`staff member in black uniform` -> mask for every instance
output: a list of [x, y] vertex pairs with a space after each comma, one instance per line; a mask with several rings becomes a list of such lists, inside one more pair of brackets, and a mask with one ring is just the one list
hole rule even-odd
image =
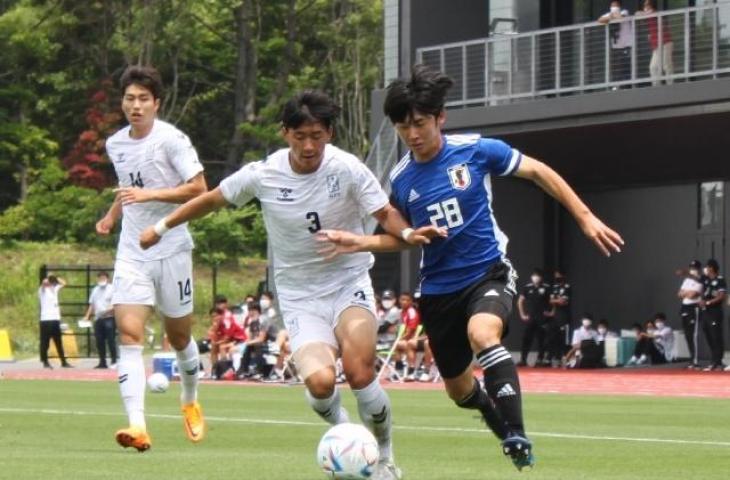
[[719, 265], [716, 259], [711, 259], [707, 261], [704, 271], [705, 275], [703, 279], [704, 289], [703, 297], [700, 305], [702, 309], [701, 314], [701, 322], [706, 338], [711, 350], [711, 364], [703, 371], [723, 370], [724, 366], [722, 362], [724, 353], [723, 321], [724, 319], [723, 308], [723, 304], [727, 291], [727, 285], [724, 277], [719, 275]]
[[700, 261], [694, 260], [690, 263], [688, 273], [684, 278], [678, 292], [678, 296], [681, 300], [680, 314], [684, 333], [686, 338], [690, 354], [690, 362], [689, 369], [695, 369], [699, 368], [698, 356], [699, 324], [700, 309], [699, 307], [704, 289], [701, 276], [701, 271], [702, 267]]
[[559, 366], [563, 355], [567, 350], [566, 346], [569, 342], [568, 335], [571, 315], [570, 311], [571, 287], [567, 280], [565, 274], [557, 269], [554, 272], [554, 280], [551, 291], [549, 302], [552, 308], [551, 316], [547, 322], [546, 342], [547, 344], [547, 354], [546, 363], [551, 363], [557, 361], [557, 366]]
[[543, 282], [543, 274], [541, 269], [535, 268], [532, 273], [530, 282], [524, 286], [519, 296], [517, 304], [520, 316], [525, 325], [522, 345], [521, 360], [517, 366], [527, 366], [527, 358], [533, 344], [533, 340], [537, 339], [538, 353], [535, 367], [543, 364], [545, 352], [546, 324], [547, 318], [550, 314], [550, 285]]

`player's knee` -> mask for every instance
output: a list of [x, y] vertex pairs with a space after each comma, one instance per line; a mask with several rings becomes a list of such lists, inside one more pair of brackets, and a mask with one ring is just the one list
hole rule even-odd
[[310, 375], [305, 379], [305, 383], [308, 390], [312, 397], [320, 399], [331, 397], [334, 392], [335, 384], [335, 373], [333, 369], [327, 368], [326, 369], [322, 369]]
[[187, 347], [190, 342], [191, 338], [188, 333], [172, 332], [168, 333], [167, 337], [170, 344], [174, 349], [179, 351], [183, 350]]
[[351, 388], [356, 389], [363, 389], [372, 383], [375, 378], [375, 372], [374, 365], [361, 365], [354, 369], [346, 370], [345, 373], [346, 378]]

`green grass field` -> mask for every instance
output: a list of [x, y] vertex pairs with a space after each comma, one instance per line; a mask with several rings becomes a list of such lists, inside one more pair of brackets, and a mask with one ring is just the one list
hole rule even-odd
[[[326, 428], [305, 404], [302, 387], [246, 387], [227, 385], [203, 385], [200, 396], [210, 425], [207, 439], [197, 446], [185, 440], [177, 405], [178, 385], [174, 384], [168, 393], [147, 396], [148, 427], [153, 440], [153, 449], [143, 454], [117, 447], [112, 433], [126, 423], [115, 382], [85, 382], [0, 380], [0, 479], [130, 479], [139, 480], [188, 479], [323, 479], [315, 464], [315, 447]], [[455, 409], [440, 391], [391, 391], [395, 423], [394, 439], [397, 459], [407, 479], [500, 479], [511, 478], [548, 479], [662, 479], [727, 479], [730, 462], [730, 402], [724, 400], [614, 397], [608, 396], [528, 395], [525, 400], [526, 417], [538, 460], [535, 470], [519, 474], [501, 454], [495, 438], [485, 432], [471, 413]], [[343, 395], [350, 413], [356, 415], [352, 394]]]

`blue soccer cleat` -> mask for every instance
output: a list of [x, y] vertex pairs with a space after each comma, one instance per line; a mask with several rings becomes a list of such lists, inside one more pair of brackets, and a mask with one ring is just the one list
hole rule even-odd
[[526, 437], [519, 435], [509, 435], [502, 443], [503, 453], [511, 458], [514, 465], [520, 471], [526, 467], [534, 468], [535, 458], [532, 452], [532, 444]]

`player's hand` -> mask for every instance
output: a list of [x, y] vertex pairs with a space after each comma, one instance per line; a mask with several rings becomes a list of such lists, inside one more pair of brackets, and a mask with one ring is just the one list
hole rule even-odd
[[96, 227], [96, 233], [103, 236], [109, 235], [114, 228], [115, 222], [113, 218], [107, 215], [106, 215], [96, 223], [95, 229]]
[[412, 232], [405, 241], [411, 245], [422, 245], [431, 243], [431, 239], [439, 237], [444, 239], [448, 234], [448, 230], [443, 227], [438, 227], [431, 225], [420, 227]]
[[149, 226], [140, 234], [140, 238], [139, 242], [141, 247], [145, 250], [158, 243], [161, 237], [156, 233], [153, 226]]
[[607, 226], [593, 214], [591, 214], [579, 224], [584, 233], [598, 248], [605, 256], [610, 257], [612, 252], [620, 253], [622, 247], [625, 243], [621, 236], [616, 232]]
[[143, 203], [152, 200], [152, 196], [149, 190], [147, 190], [137, 187], [122, 187], [114, 190], [117, 194], [123, 205], [128, 205], [136, 203]]
[[321, 230], [317, 235], [317, 241], [323, 243], [323, 248], [319, 249], [318, 253], [323, 256], [325, 260], [331, 260], [342, 254], [349, 254], [359, 252], [362, 245], [362, 236], [350, 232], [337, 230]]
[[521, 315], [521, 318], [523, 322], [528, 322], [530, 319], [531, 318], [527, 315]]

